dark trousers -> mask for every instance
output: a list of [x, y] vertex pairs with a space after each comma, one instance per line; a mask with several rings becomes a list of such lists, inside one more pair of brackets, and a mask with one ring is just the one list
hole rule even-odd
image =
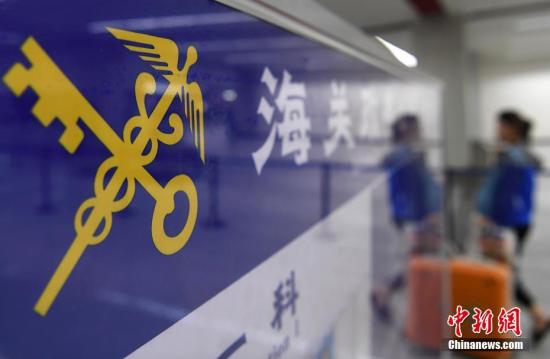
[[520, 256], [523, 255], [525, 243], [527, 239], [529, 231], [530, 231], [530, 226], [531, 225], [527, 224], [525, 225], [517, 226], [512, 228], [513, 232], [515, 233], [516, 239], [516, 254]]
[[530, 228], [529, 224], [511, 228], [514, 233], [516, 238], [516, 257], [513, 265], [514, 283], [515, 281], [514, 289], [514, 293], [517, 300], [520, 304], [526, 307], [531, 307], [535, 303], [534, 299], [532, 295], [526, 287], [522, 280], [520, 275], [519, 264], [517, 263], [522, 255], [523, 254], [525, 245]]

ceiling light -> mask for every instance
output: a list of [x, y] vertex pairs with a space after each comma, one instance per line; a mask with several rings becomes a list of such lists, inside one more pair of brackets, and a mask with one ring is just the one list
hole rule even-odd
[[392, 54], [396, 59], [404, 65], [410, 68], [418, 67], [418, 61], [416, 57], [408, 52], [389, 42], [378, 36], [374, 37], [383, 44]]

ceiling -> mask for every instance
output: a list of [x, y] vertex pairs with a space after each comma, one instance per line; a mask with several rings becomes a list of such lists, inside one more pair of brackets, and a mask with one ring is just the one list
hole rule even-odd
[[[466, 49], [484, 60], [498, 62], [532, 61], [544, 59], [550, 59], [550, 0], [437, 0], [442, 6], [447, 15], [463, 18]], [[384, 33], [395, 38], [396, 43], [406, 49], [414, 51], [407, 37], [407, 28], [411, 26], [422, 17], [412, 4], [415, 0], [317, 0], [322, 5], [354, 25], [361, 28]], [[396, 32], [395, 28], [402, 29]]]
[[317, 2], [330, 10], [354, 25], [361, 28], [370, 27], [376, 27], [391, 24], [409, 22], [416, 19], [417, 16], [415, 10], [404, 0], [317, 0]]
[[510, 10], [514, 8], [524, 7], [544, 3], [550, 3], [550, 0], [439, 0], [448, 12], [455, 15], [469, 15], [477, 13], [489, 13], [501, 10]]
[[[377, 27], [409, 22], [416, 20], [419, 16], [415, 8], [412, 4], [415, 0], [316, 0], [317, 2], [351, 23], [361, 28], [370, 27]], [[487, 15], [505, 13], [523, 12], [531, 9], [536, 10], [542, 6], [550, 5], [550, 0], [434, 0], [441, 5], [446, 13], [455, 16]]]
[[[468, 51], [478, 56], [482, 61], [494, 63], [503, 63], [550, 60], [550, 0], [544, 0], [443, 0], [448, 8], [455, 7], [452, 11], [462, 15], [466, 15], [464, 25], [465, 44]], [[467, 16], [472, 14], [477, 16]]]
[[550, 59], [550, 9], [532, 14], [521, 14], [470, 21], [465, 26], [465, 38], [467, 48], [473, 53], [478, 55], [482, 60], [492, 62], [508, 62], [533, 61]]

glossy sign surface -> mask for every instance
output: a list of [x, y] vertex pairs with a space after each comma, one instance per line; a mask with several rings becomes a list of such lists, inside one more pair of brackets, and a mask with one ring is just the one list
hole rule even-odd
[[[86, 2], [7, 0], [0, 3], [0, 196], [0, 222], [3, 234], [0, 239], [0, 354], [9, 357], [119, 357], [128, 355], [258, 266], [362, 190], [381, 173], [376, 168], [389, 138], [391, 121], [402, 112], [414, 112], [423, 118], [428, 137], [437, 139], [437, 101], [432, 88], [416, 83], [404, 82], [376, 68], [224, 6], [208, 1], [182, 1]], [[308, 286], [308, 280], [295, 273], [297, 284]], [[293, 273], [291, 264], [283, 271], [289, 276]]]

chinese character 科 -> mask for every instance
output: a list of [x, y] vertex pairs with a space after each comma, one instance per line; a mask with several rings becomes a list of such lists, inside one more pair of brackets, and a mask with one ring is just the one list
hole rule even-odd
[[362, 139], [371, 138], [380, 138], [386, 136], [386, 127], [383, 122], [381, 114], [381, 104], [379, 99], [376, 95], [374, 88], [369, 88], [361, 91], [361, 102], [362, 104], [360, 116], [360, 124], [358, 130], [358, 137]]
[[478, 308], [474, 308], [474, 314], [472, 317], [474, 321], [472, 325], [472, 332], [478, 334], [482, 331], [487, 335], [493, 332], [493, 313], [491, 309], [487, 309], [484, 311]]
[[279, 330], [282, 328], [282, 317], [284, 313], [287, 309], [290, 309], [291, 315], [294, 316], [296, 312], [296, 301], [298, 297], [298, 293], [296, 290], [295, 279], [295, 275], [294, 271], [291, 271], [290, 276], [284, 283], [281, 281], [274, 292], [275, 299], [273, 304], [275, 311], [275, 315], [271, 323], [272, 328]]
[[331, 83], [332, 96], [333, 96], [330, 102], [330, 108], [331, 114], [328, 120], [329, 129], [332, 134], [330, 138], [324, 142], [325, 155], [330, 156], [337, 148], [342, 139], [350, 149], [355, 145], [351, 132], [352, 121], [348, 113], [348, 102], [346, 96], [347, 89], [345, 84], [338, 84], [336, 81]]
[[521, 336], [522, 332], [521, 328], [520, 317], [521, 310], [517, 307], [514, 307], [507, 311], [503, 308], [501, 308], [498, 318], [498, 332], [502, 334], [507, 333], [511, 331], [517, 336]]
[[[265, 67], [261, 80], [266, 86], [271, 97], [269, 100], [262, 96], [258, 109], [258, 112], [271, 127], [269, 135], [263, 145], [256, 151], [252, 155], [258, 176], [260, 174], [264, 166], [271, 154], [277, 137], [281, 140], [281, 152], [283, 156], [293, 155], [296, 165], [302, 165], [308, 161], [308, 152], [311, 146], [311, 142], [309, 134], [311, 126], [310, 119], [306, 117], [305, 110], [305, 100], [306, 96], [305, 85], [302, 83], [292, 82], [292, 76], [286, 71], [283, 72], [283, 79], [279, 86], [279, 81], [271, 72], [268, 68]], [[279, 121], [275, 120], [274, 116], [276, 109], [278, 114], [282, 115]]]
[[461, 305], [458, 305], [456, 309], [456, 314], [448, 316], [447, 324], [450, 326], [454, 326], [454, 332], [456, 337], [462, 337], [461, 325], [470, 314], [470, 312], [462, 307]]

